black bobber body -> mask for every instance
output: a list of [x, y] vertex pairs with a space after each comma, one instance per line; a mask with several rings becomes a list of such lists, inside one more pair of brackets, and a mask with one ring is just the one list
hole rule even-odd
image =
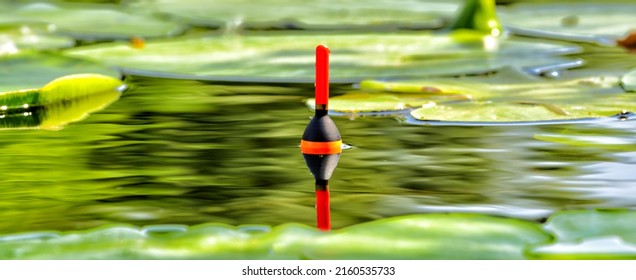
[[314, 176], [317, 182], [317, 187], [320, 180], [326, 187], [326, 183], [331, 177], [333, 172], [337, 165], [340, 156], [342, 143], [340, 134], [335, 124], [327, 114], [327, 110], [316, 110], [316, 113], [308, 125], [303, 135], [301, 143], [301, 149], [306, 163], [310, 171]]

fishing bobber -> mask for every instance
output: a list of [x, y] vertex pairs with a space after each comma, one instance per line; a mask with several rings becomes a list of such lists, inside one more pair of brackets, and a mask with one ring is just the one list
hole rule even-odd
[[303, 134], [300, 147], [305, 161], [315, 180], [317, 223], [318, 228], [322, 230], [328, 230], [331, 228], [330, 217], [328, 181], [337, 165], [342, 149], [342, 142], [340, 134], [335, 124], [331, 119], [328, 114], [329, 82], [329, 49], [323, 45], [319, 45], [316, 49], [316, 69], [315, 92], [315, 115], [311, 120]]

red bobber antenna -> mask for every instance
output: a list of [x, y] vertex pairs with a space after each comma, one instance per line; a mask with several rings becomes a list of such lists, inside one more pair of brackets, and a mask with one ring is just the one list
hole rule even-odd
[[301, 142], [301, 151], [308, 167], [315, 179], [316, 204], [317, 220], [317, 227], [322, 230], [330, 230], [331, 227], [328, 182], [338, 162], [342, 149], [342, 141], [338, 129], [328, 115], [329, 81], [329, 48], [323, 45], [319, 45], [316, 49], [316, 68], [315, 91], [315, 115], [310, 122], [304, 132]]

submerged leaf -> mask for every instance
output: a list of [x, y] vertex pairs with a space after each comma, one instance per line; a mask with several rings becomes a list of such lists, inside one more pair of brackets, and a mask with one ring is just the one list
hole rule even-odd
[[264, 35], [253, 35], [234, 37], [204, 37], [148, 42], [142, 50], [133, 48], [129, 44], [115, 43], [77, 48], [67, 51], [71, 55], [95, 59], [121, 67], [129, 73], [144, 75], [213, 80], [299, 82], [312, 83], [314, 74], [314, 49], [316, 44], [328, 44], [332, 51], [330, 72], [335, 82], [350, 82], [372, 77], [417, 77], [435, 75], [453, 75], [491, 72], [506, 66], [525, 68], [559, 65], [576, 60], [559, 57], [555, 55], [579, 52], [579, 48], [575, 46], [517, 39], [497, 41], [497, 50], [490, 50], [481, 39], [459, 42], [451, 36], [425, 34], [387, 34], [377, 35], [355, 34], [327, 35], [275, 33]]

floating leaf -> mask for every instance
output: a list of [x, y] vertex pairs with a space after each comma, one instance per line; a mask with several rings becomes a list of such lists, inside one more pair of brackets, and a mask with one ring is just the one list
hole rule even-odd
[[[559, 106], [547, 103], [543, 103], [527, 101], [521, 101], [519, 102], [500, 102], [496, 103], [488, 102], [467, 102], [443, 105], [431, 106], [424, 108], [420, 108], [412, 112], [411, 115], [418, 119], [423, 120], [462, 122], [533, 122], [547, 120], [563, 120], [602, 117], [607, 117], [607, 115], [600, 115], [594, 114], [593, 109], [588, 107], [572, 106]], [[614, 111], [617, 113], [621, 112], [618, 106]]]
[[574, 210], [555, 213], [549, 218], [546, 224], [547, 229], [556, 236], [557, 240], [565, 242], [579, 241], [593, 237], [614, 236], [618, 236], [623, 240], [631, 243], [636, 244], [636, 212], [627, 210]]
[[572, 211], [559, 212], [549, 217], [546, 227], [556, 238], [556, 244], [536, 247], [531, 250], [532, 255], [540, 258], [561, 259], [605, 259], [636, 258], [636, 212], [625, 210], [574, 210]]
[[624, 75], [621, 80], [621, 83], [623, 87], [626, 91], [635, 92], [636, 92], [636, 69], [635, 69], [630, 72]]
[[[610, 117], [621, 118], [629, 118], [629, 114], [622, 114], [628, 111], [636, 111], [636, 102], [619, 87], [617, 79], [589, 77], [585, 78], [559, 81], [539, 80], [529, 78], [507, 81], [496, 76], [491, 78], [477, 78], [464, 80], [464, 85], [472, 89], [470, 93], [476, 100], [469, 102], [455, 102], [420, 108], [410, 113], [416, 119], [428, 121], [465, 122], [477, 123], [531, 122], [559, 120], [573, 120], [590, 121], [594, 118]], [[415, 84], [411, 82], [402, 84], [397, 88], [406, 89], [412, 85], [426, 86], [427, 82], [423, 81]], [[436, 87], [443, 88], [438, 81]]]
[[118, 78], [122, 75], [113, 69], [83, 59], [71, 58], [59, 55], [49, 54], [24, 53], [0, 58], [0, 92], [42, 87], [51, 80], [67, 75], [82, 73], [96, 73]]
[[458, 40], [451, 36], [423, 34], [404, 35], [400, 34], [388, 34], [376, 35], [354, 34], [328, 35], [277, 33], [270, 33], [266, 35], [254, 35], [234, 37], [207, 37], [157, 41], [147, 43], [144, 49], [136, 49], [127, 44], [118, 43], [90, 46], [68, 50], [68, 54], [100, 60], [112, 65], [117, 65], [132, 74], [212, 80], [299, 82], [313, 83], [315, 45], [321, 43], [329, 45], [332, 51], [331, 60], [331, 74], [336, 82], [349, 82], [371, 77], [419, 77], [427, 75], [452, 75], [491, 72], [507, 65], [520, 68], [558, 65], [577, 61], [554, 56], [580, 51], [576, 46], [524, 40], [520, 39], [490, 41], [483, 36], [466, 40]]
[[533, 258], [548, 259], [590, 259], [594, 260], [605, 259], [636, 259], [636, 245], [630, 244], [625, 242], [619, 238], [611, 236], [611, 237], [592, 238], [579, 242], [566, 242], [540, 246], [532, 249], [529, 253]]
[[[19, 50], [28, 49], [40, 50], [57, 49], [70, 47], [75, 45], [75, 40], [70, 37], [52, 34], [48, 27], [50, 26], [46, 24], [31, 23], [29, 24], [0, 24], [0, 56], [4, 55], [17, 53]], [[10, 48], [15, 49], [15, 51], [9, 51]]]
[[375, 1], [371, 4], [352, 0], [340, 1], [312, 0], [297, 2], [274, 0], [248, 1], [244, 0], [224, 1], [212, 1], [203, 6], [199, 0], [145, 0], [132, 7], [136, 9], [154, 10], [164, 14], [171, 15], [187, 23], [201, 26], [220, 27], [228, 25], [238, 25], [242, 27], [264, 29], [271, 28], [336, 29], [344, 30], [357, 29], [400, 28], [419, 29], [429, 29], [442, 27], [444, 23], [444, 18], [450, 16], [456, 9], [459, 1], [447, 1], [403, 0], [398, 3], [389, 0]]
[[90, 113], [101, 109], [118, 99], [124, 87], [122, 81], [110, 77], [96, 74], [83, 74], [62, 77], [52, 81], [40, 89], [34, 89], [0, 93], [0, 128], [38, 128], [55, 130], [60, 129], [66, 124], [84, 119]]
[[[428, 82], [424, 86], [415, 84], [393, 83], [387, 83], [370, 80], [365, 80], [360, 83], [360, 91], [332, 97], [329, 102], [329, 110], [334, 112], [347, 113], [370, 113], [399, 111], [407, 109], [425, 106], [434, 106], [435, 102], [439, 102], [463, 100], [471, 100], [472, 94], [478, 92], [467, 86], [462, 86], [461, 82], [455, 83], [450, 80], [444, 80], [441, 82], [432, 81]], [[307, 106], [314, 109], [315, 99], [308, 99], [306, 102]]]
[[477, 215], [452, 214], [448, 215], [435, 214], [431, 215], [416, 215], [380, 220], [328, 232], [322, 232], [308, 226], [289, 224], [272, 228], [265, 226], [248, 226], [232, 227], [220, 224], [203, 224], [190, 227], [178, 226], [154, 226], [152, 230], [123, 225], [113, 225], [85, 231], [59, 233], [55, 232], [25, 233], [0, 236], [0, 259], [302, 259], [307, 258], [332, 259], [519, 259], [524, 257], [523, 251], [526, 246], [549, 241], [551, 237], [542, 231], [538, 224], [518, 220]]
[[[397, 81], [387, 82], [368, 80], [360, 82], [358, 91], [332, 97], [330, 104], [330, 111], [343, 113], [376, 112], [390, 113], [405, 109], [418, 109], [411, 113], [416, 119], [427, 120], [486, 122], [538, 121], [559, 119], [566, 120], [581, 118], [607, 117], [619, 114], [625, 119], [631, 118], [631, 114], [622, 114], [624, 110], [629, 111], [636, 109], [636, 102], [619, 87], [617, 78], [609, 77], [588, 77], [566, 80], [549, 80], [535, 77], [510, 69], [506, 69], [494, 75], [458, 78], [443, 78], [414, 81]], [[307, 106], [313, 107], [313, 99], [308, 99]]]
[[630, 3], [604, 3], [600, 5], [596, 3], [543, 3], [539, 4], [527, 3], [522, 3], [499, 9], [499, 15], [504, 25], [514, 33], [522, 35], [566, 40], [598, 43], [608, 45], [614, 45], [616, 40], [635, 27], [636, 17], [636, 4]]
[[[621, 135], [622, 133], [618, 131], [611, 135], [604, 133], [599, 133], [593, 130], [589, 131], [579, 127], [577, 130], [571, 129], [570, 130], [557, 133], [546, 133], [536, 134], [534, 137], [535, 139], [547, 142], [557, 143], [570, 146], [601, 149], [611, 151], [623, 151], [630, 152], [636, 150], [636, 137], [631, 133]], [[623, 117], [631, 119], [636, 118], [636, 115], [632, 114], [625, 114]]]
[[352, 226], [315, 239], [304, 252], [310, 259], [524, 259], [523, 249], [529, 245], [548, 241], [550, 237], [542, 231], [538, 225], [533, 223], [510, 219], [466, 214], [432, 214], [428, 215], [398, 217]]
[[69, 4], [30, 3], [25, 5], [11, 4], [0, 5], [0, 22], [37, 22], [53, 24], [58, 33], [72, 36], [76, 38], [88, 40], [96, 40], [130, 38], [134, 36], [143, 37], [161, 37], [174, 35], [182, 31], [182, 27], [175, 23], [163, 21], [148, 16], [126, 13], [120, 10], [116, 5], [100, 4]]

